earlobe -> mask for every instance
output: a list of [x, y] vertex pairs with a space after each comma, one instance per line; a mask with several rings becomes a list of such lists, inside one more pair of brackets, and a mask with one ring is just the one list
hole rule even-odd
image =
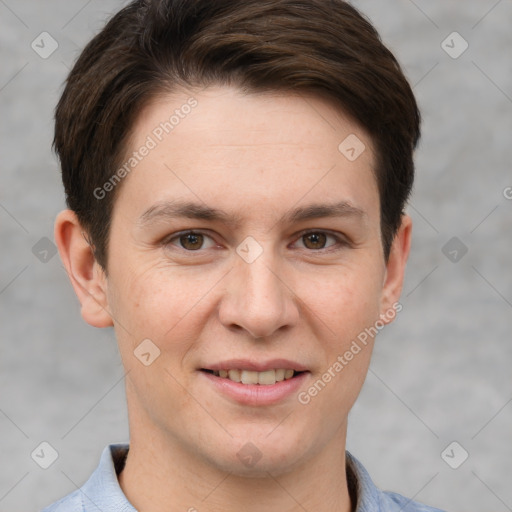
[[394, 238], [387, 263], [381, 299], [381, 319], [387, 323], [395, 317], [390, 313], [396, 309], [396, 305], [399, 301], [403, 285], [405, 269], [410, 250], [412, 231], [412, 220], [409, 216], [404, 214], [402, 217], [401, 225]]
[[109, 310], [107, 296], [107, 283], [104, 271], [95, 259], [89, 240], [75, 213], [70, 210], [64, 210], [58, 214], [55, 223], [54, 237], [63, 263], [69, 278], [81, 305], [81, 313], [84, 320], [89, 324], [96, 327], [106, 327], [114, 325]]

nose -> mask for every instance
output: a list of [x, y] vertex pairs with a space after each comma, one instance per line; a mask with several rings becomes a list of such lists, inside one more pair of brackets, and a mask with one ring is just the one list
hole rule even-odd
[[266, 257], [265, 252], [251, 264], [238, 257], [233, 269], [226, 277], [227, 281], [225, 291], [219, 307], [219, 317], [222, 324], [228, 328], [243, 329], [255, 338], [268, 338], [278, 331], [288, 329], [299, 321], [299, 313], [296, 300], [291, 284], [270, 255]]

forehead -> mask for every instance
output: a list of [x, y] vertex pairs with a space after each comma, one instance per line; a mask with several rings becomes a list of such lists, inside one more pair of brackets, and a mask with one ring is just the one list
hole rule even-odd
[[317, 205], [319, 196], [332, 202], [342, 200], [366, 210], [371, 209], [379, 198], [374, 172], [374, 153], [371, 139], [361, 127], [327, 100], [318, 96], [272, 92], [245, 94], [235, 88], [221, 86], [160, 96], [145, 107], [134, 125], [125, 157], [126, 162], [134, 152], [145, 154], [125, 179], [123, 197], [133, 205], [144, 202], [146, 209], [157, 202], [185, 196], [204, 202], [215, 208], [229, 206], [249, 213], [252, 203], [268, 212], [302, 202], [306, 205], [309, 199]]
[[173, 137], [167, 136], [179, 134], [184, 137], [201, 136], [203, 143], [214, 142], [237, 145], [242, 140], [244, 144], [250, 145], [251, 141], [246, 138], [246, 131], [252, 131], [258, 143], [281, 144], [285, 142], [295, 143], [299, 142], [304, 146], [330, 143], [331, 136], [335, 135], [335, 141], [342, 135], [357, 134], [368, 143], [369, 153], [373, 152], [371, 139], [364, 128], [345, 112], [335, 105], [333, 101], [317, 93], [273, 91], [265, 91], [245, 93], [237, 87], [229, 86], [211, 86], [201, 89], [181, 89], [171, 94], [160, 94], [149, 102], [142, 111], [133, 126], [131, 144], [140, 142], [142, 136], [152, 133], [161, 143], [163, 138], [172, 143]]

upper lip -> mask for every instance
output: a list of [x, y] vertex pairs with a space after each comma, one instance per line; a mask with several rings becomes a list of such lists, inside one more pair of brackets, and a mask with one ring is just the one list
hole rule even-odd
[[281, 358], [279, 359], [274, 359], [266, 361], [265, 362], [245, 359], [232, 359], [209, 365], [200, 368], [203, 369], [216, 371], [233, 369], [253, 371], [261, 372], [274, 369], [291, 369], [297, 371], [308, 371], [307, 367], [297, 362]]

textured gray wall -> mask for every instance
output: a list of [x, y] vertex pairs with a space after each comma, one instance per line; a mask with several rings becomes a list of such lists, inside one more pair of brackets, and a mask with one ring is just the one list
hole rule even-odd
[[[370, 17], [403, 65], [418, 98], [424, 119], [422, 144], [417, 154], [417, 182], [409, 210], [414, 222], [413, 244], [402, 301], [404, 308], [397, 320], [379, 335], [370, 372], [360, 398], [351, 415], [348, 447], [367, 467], [377, 485], [451, 511], [512, 511], [512, 343], [512, 273], [510, 269], [512, 242], [512, 2], [508, 0], [363, 0], [353, 3]], [[1, 230], [0, 309], [0, 512], [34, 511], [80, 486], [96, 466], [103, 446], [128, 439], [122, 368], [112, 331], [92, 329], [81, 320], [77, 301], [51, 243], [54, 217], [64, 204], [57, 163], [50, 150], [53, 112], [63, 81], [79, 50], [122, 3], [113, 1], [55, 0], [45, 2], [0, 0], [2, 66], [0, 70], [1, 144], [0, 226]], [[30, 454], [45, 440], [58, 450], [58, 459], [46, 471], [36, 464]], [[48, 32], [59, 46], [49, 57], [53, 42], [41, 32]], [[466, 450], [470, 457], [455, 470], [462, 459]], [[457, 444], [442, 455], [443, 450], [455, 440]]]

